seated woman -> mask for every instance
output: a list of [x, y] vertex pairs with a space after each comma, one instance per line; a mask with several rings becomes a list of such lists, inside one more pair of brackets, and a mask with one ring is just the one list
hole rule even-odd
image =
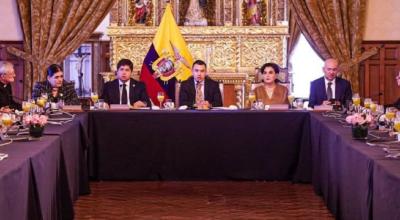
[[279, 80], [277, 78], [280, 69], [278, 65], [274, 63], [265, 63], [261, 68], [262, 79], [263, 83], [259, 86], [254, 89], [254, 92], [257, 100], [262, 100], [264, 104], [268, 105], [275, 104], [289, 104], [288, 98], [288, 90], [285, 86], [278, 84]]
[[11, 83], [15, 81], [16, 74], [15, 73], [14, 68], [12, 63], [7, 61], [0, 61], [0, 107], [1, 111], [10, 111], [10, 109], [16, 109], [21, 110], [21, 104], [14, 101], [12, 93], [12, 90]]
[[48, 67], [47, 72], [47, 81], [37, 82], [35, 85], [32, 92], [32, 99], [36, 99], [44, 93], [48, 95], [48, 100], [54, 102], [58, 102], [59, 100], [63, 100], [65, 105], [76, 105], [80, 104], [77, 94], [74, 87], [73, 83], [65, 81], [62, 68], [58, 64], [53, 64]]

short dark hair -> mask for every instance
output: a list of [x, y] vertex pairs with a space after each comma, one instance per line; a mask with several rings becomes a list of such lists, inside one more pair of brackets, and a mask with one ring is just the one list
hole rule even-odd
[[60, 72], [64, 71], [63, 70], [61, 66], [57, 64], [51, 64], [47, 69], [47, 75], [48, 77], [52, 77], [55, 73]]
[[194, 61], [194, 62], [192, 66], [192, 70], [194, 66], [195, 65], [204, 65], [207, 69], [207, 64], [202, 60], [198, 60]]
[[130, 70], [133, 71], [133, 64], [131, 60], [127, 59], [121, 59], [117, 64], [117, 70], [122, 66], [129, 66]]
[[274, 63], [265, 63], [261, 68], [261, 74], [265, 74], [264, 73], [265, 68], [270, 67], [272, 67], [274, 70], [275, 74], [279, 74], [280, 70], [280, 69], [279, 65], [278, 65]]

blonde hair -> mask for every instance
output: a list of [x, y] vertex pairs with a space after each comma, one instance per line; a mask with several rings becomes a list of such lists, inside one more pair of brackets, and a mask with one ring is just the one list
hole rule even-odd
[[12, 63], [8, 61], [0, 61], [0, 75], [2, 75], [9, 72], [13, 70], [13, 68], [14, 68]]

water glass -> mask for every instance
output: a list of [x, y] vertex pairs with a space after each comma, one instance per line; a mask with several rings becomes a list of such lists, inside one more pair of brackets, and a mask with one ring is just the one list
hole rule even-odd
[[106, 108], [105, 104], [104, 99], [99, 99], [97, 103], [98, 107], [97, 105], [98, 109], [103, 110], [107, 109]]
[[254, 108], [257, 110], [264, 110], [265, 108], [265, 106], [262, 100], [260, 99], [259, 98], [256, 102], [255, 104], [254, 102]]
[[299, 99], [301, 98], [297, 99], [295, 100], [297, 101], [295, 101], [297, 109], [303, 109], [304, 107], [304, 103], [303, 99]]
[[368, 109], [370, 109], [370, 106], [372, 102], [371, 98], [365, 98], [364, 101], [364, 107]]
[[164, 108], [168, 110], [171, 110], [175, 108], [175, 105], [173, 101], [171, 100], [173, 99], [166, 99], [165, 103], [164, 104]]

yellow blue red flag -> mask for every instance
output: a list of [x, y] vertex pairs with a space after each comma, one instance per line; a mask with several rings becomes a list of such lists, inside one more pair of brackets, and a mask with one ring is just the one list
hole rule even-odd
[[141, 73], [141, 79], [146, 85], [147, 92], [153, 103], [158, 105], [157, 94], [159, 92], [164, 92], [166, 100], [168, 98], [175, 100], [175, 82], [185, 80], [191, 76], [191, 66], [193, 62], [193, 59], [188, 49], [185, 41], [173, 16], [170, 3], [169, 5], [168, 3], [155, 37], [143, 62]]

